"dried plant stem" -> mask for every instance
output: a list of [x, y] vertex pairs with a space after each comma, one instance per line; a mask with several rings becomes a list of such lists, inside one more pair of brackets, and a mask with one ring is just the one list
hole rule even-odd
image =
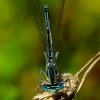
[[95, 60], [99, 55], [100, 57], [100, 52], [98, 53], [87, 63], [81, 68], [81, 70], [76, 73], [75, 76], [79, 76], [86, 67], [92, 62], [94, 61], [92, 60]]
[[84, 74], [80, 83], [75, 94], [76, 95], [79, 91], [83, 84], [83, 82], [84, 82], [87, 75], [90, 71], [95, 65], [99, 60], [100, 62], [100, 52], [96, 55], [84, 66], [83, 67], [80, 71], [75, 74], [75, 76], [79, 77], [79, 76], [84, 69], [92, 62], [93, 62], [89, 67]]

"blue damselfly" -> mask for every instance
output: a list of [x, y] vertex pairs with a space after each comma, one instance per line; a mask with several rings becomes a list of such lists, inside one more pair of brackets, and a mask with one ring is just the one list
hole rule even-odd
[[[52, 43], [51, 26], [50, 28], [50, 18], [49, 14], [48, 5], [44, 5], [44, 11], [45, 27], [46, 27], [44, 31], [43, 25], [43, 21], [42, 23], [40, 8], [38, 0], [34, 0], [34, 2], [31, 2], [31, 7], [34, 12], [33, 13], [34, 20], [37, 28], [39, 32], [38, 32], [40, 36], [40, 38], [41, 40], [45, 51], [44, 54], [46, 62], [46, 76], [49, 80], [49, 82], [41, 86], [43, 88], [41, 89], [45, 91], [49, 91], [53, 93], [54, 93], [58, 90], [64, 89], [63, 88], [64, 86], [62, 82], [58, 82], [57, 79], [57, 68], [56, 61], [58, 56], [58, 52], [54, 52], [53, 46]], [[59, 1], [60, 3], [60, 7], [58, 11], [59, 15], [57, 21], [58, 21], [56, 25], [57, 25], [56, 36], [56, 43], [55, 42], [54, 47], [56, 47], [56, 45], [58, 37], [60, 26], [63, 12], [64, 4], [65, 0], [61, 0]], [[38, 5], [36, 6], [34, 8], [34, 5]], [[41, 71], [44, 73], [45, 73], [45, 72]], [[37, 12], [36, 10], [37, 8]], [[38, 18], [39, 17], [41, 18]]]
[[49, 83], [42, 86], [43, 91], [44, 90], [48, 90], [47, 91], [49, 90], [51, 92], [56, 92], [56, 91], [61, 89], [65, 86], [62, 85], [64, 84], [60, 82], [59, 84], [57, 81], [57, 71], [56, 60], [58, 56], [58, 52], [55, 53], [55, 57], [54, 54], [52, 44], [52, 40], [50, 26], [50, 20], [49, 16], [48, 5], [44, 5], [44, 15], [45, 19], [46, 31], [47, 45], [47, 50], [48, 51], [44, 52], [46, 63], [46, 74], [50, 82]]

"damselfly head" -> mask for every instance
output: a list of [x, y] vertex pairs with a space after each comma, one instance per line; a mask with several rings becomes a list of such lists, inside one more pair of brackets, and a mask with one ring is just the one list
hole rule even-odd
[[52, 93], [57, 93], [55, 92], [64, 88], [64, 84], [62, 83], [58, 83], [56, 84], [52, 84], [54, 85], [48, 84], [42, 85], [42, 90], [44, 91], [48, 91]]

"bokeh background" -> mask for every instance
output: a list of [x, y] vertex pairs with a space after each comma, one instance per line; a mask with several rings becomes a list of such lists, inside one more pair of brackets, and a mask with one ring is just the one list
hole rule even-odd
[[[34, 91], [38, 84], [38, 81], [40, 68], [43, 68], [45, 71], [45, 61], [43, 53], [44, 52], [42, 44], [39, 37], [37, 29], [34, 23], [33, 17], [30, 8], [29, 1], [27, 0], [0, 0], [0, 100], [31, 100], [32, 98], [36, 93]], [[73, 74], [74, 74], [82, 68], [82, 66], [86, 64], [92, 57], [100, 51], [100, 0], [66, 0], [65, 4], [60, 33], [58, 38], [59, 42], [58, 42], [56, 50], [60, 51], [59, 56], [57, 61], [58, 69], [59, 73], [67, 72]], [[98, 62], [91, 71], [88, 75], [80, 91], [75, 98], [75, 100], [100, 100], [100, 62]], [[48, 3], [50, 12], [50, 16], [54, 16], [53, 17], [51, 21], [51, 27], [55, 26], [56, 13], [56, 8], [58, 8], [58, 0], [47, 0], [49, 1], [43, 0], [39, 0], [41, 10], [42, 8], [43, 10], [43, 4]]]

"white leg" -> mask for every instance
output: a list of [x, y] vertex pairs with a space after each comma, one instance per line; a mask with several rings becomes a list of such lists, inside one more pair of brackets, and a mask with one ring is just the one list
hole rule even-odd
[[[38, 87], [34, 91], [36, 91], [38, 88], [40, 92], [40, 85], [41, 85], [41, 81], [44, 82], [44, 80], [41, 79], [41, 75], [43, 73], [46, 76], [46, 78], [48, 78], [46, 74], [42, 69], [40, 69], [40, 73], [39, 72]], [[46, 80], [45, 81], [46, 81]]]

